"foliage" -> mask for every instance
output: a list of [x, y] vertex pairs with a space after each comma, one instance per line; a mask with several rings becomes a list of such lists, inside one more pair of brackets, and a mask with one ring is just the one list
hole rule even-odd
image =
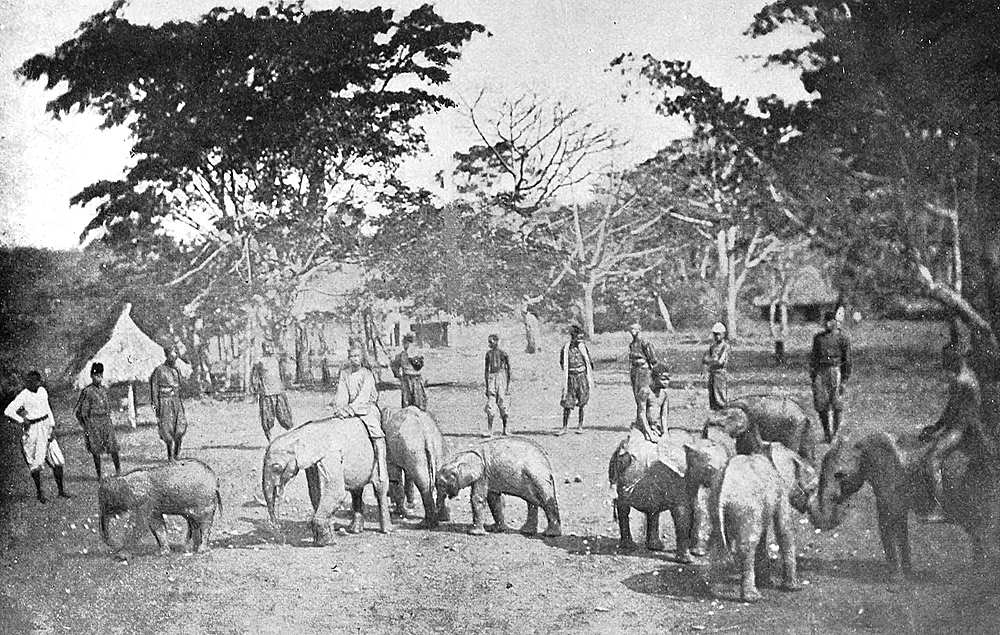
[[406, 206], [413, 195], [391, 176], [399, 159], [423, 147], [423, 133], [412, 121], [419, 116], [453, 104], [426, 88], [448, 81], [447, 67], [459, 56], [459, 47], [482, 27], [468, 22], [447, 23], [427, 4], [400, 18], [384, 9], [306, 11], [300, 2], [261, 7], [252, 14], [217, 7], [195, 22], [170, 22], [157, 27], [133, 24], [118, 16], [122, 1], [84, 23], [76, 37], [58, 46], [53, 54], [32, 56], [17, 72], [28, 80], [46, 79], [47, 88], [67, 87], [47, 108], [56, 117], [85, 107], [103, 115], [105, 127], [127, 125], [132, 133], [136, 162], [120, 181], [94, 183], [73, 198], [74, 205], [99, 200], [98, 213], [86, 229], [104, 231], [102, 240], [116, 248], [163, 254], [154, 237], [179, 226], [195, 238], [178, 253], [184, 265], [168, 285], [183, 286], [203, 314], [227, 321], [238, 309], [267, 308], [275, 326], [285, 319], [299, 279], [314, 267], [352, 252], [370, 206]]

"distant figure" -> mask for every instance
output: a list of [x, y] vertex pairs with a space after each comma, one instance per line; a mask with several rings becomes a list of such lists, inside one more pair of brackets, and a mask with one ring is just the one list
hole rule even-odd
[[252, 367], [250, 380], [251, 390], [258, 395], [259, 414], [261, 426], [268, 442], [272, 437], [272, 431], [275, 421], [286, 430], [293, 428], [292, 416], [285, 392], [285, 387], [281, 376], [279, 360], [273, 355], [273, 345], [265, 340], [261, 345], [262, 349], [262, 356]]
[[508, 421], [511, 374], [510, 362], [507, 353], [498, 347], [499, 337], [495, 333], [488, 336], [488, 349], [485, 355], [484, 375], [486, 402], [485, 411], [487, 418], [487, 429], [483, 436], [492, 437], [495, 417], [498, 411], [501, 418], [503, 428], [502, 435], [508, 435]]
[[[824, 330], [814, 336], [810, 362], [810, 377], [815, 408], [819, 415], [824, 431], [826, 442], [831, 443], [840, 426], [846, 384], [850, 376], [852, 367], [849, 337], [840, 330], [835, 311], [827, 311], [824, 315]], [[832, 430], [831, 427], [831, 410], [832, 412]]]
[[84, 431], [85, 447], [92, 456], [98, 481], [102, 478], [101, 454], [109, 454], [114, 464], [116, 477], [121, 473], [118, 443], [111, 418], [111, 401], [108, 389], [103, 385], [104, 379], [103, 375], [104, 367], [101, 362], [92, 363], [90, 374], [92, 382], [81, 391], [75, 410], [75, 415]]
[[25, 378], [25, 388], [21, 390], [4, 410], [4, 414], [22, 426], [23, 432], [21, 442], [24, 456], [36, 488], [37, 500], [42, 503], [48, 502], [41, 487], [41, 471], [46, 462], [51, 468], [57, 485], [59, 497], [70, 498], [64, 487], [64, 477], [63, 466], [65, 461], [59, 445], [53, 435], [55, 424], [46, 389], [42, 386], [41, 373], [32, 369]]
[[427, 410], [427, 397], [423, 378], [421, 373], [424, 361], [422, 356], [410, 356], [408, 349], [415, 340], [414, 333], [408, 333], [402, 337], [403, 350], [394, 358], [390, 365], [392, 373], [400, 381], [401, 404], [402, 408], [413, 405], [425, 411]]
[[563, 409], [563, 418], [562, 429], [555, 434], [561, 436], [567, 432], [570, 413], [573, 408], [578, 408], [578, 426], [575, 431], [582, 435], [585, 416], [584, 412], [593, 388], [593, 366], [592, 359], [586, 346], [583, 342], [583, 330], [575, 324], [570, 327], [570, 341], [560, 350], [560, 366], [563, 372], [563, 384], [560, 404]]
[[531, 309], [531, 300], [529, 295], [523, 296], [522, 313], [525, 331], [526, 345], [525, 352], [528, 354], [533, 354], [541, 351], [539, 319]]
[[166, 445], [168, 462], [178, 459], [182, 440], [187, 428], [187, 424], [183, 405], [180, 395], [180, 375], [176, 367], [177, 351], [170, 345], [164, 349], [166, 361], [153, 370], [150, 380], [151, 401], [158, 423], [159, 436]]
[[629, 329], [632, 339], [629, 345], [628, 352], [630, 367], [630, 380], [633, 393], [637, 405], [640, 401], [640, 390], [650, 385], [651, 369], [659, 362], [653, 346], [640, 336], [641, 325], [637, 322], [630, 325]]
[[653, 367], [650, 385], [641, 387], [635, 421], [632, 427], [642, 433], [646, 440], [655, 442], [663, 435], [666, 428], [669, 411], [669, 402], [666, 389], [670, 379], [668, 366], [661, 362]]
[[774, 360], [776, 365], [781, 366], [785, 365], [786, 361], [785, 356], [785, 340], [788, 334], [788, 310], [787, 305], [783, 300], [779, 300], [770, 304], [769, 315], [769, 324], [770, 330], [774, 344]]
[[727, 369], [730, 347], [726, 337], [727, 330], [724, 324], [720, 322], [716, 322], [711, 329], [713, 341], [701, 360], [708, 372], [708, 390], [709, 406], [711, 410], [719, 410], [726, 407], [727, 399], [727, 386], [728, 380]]

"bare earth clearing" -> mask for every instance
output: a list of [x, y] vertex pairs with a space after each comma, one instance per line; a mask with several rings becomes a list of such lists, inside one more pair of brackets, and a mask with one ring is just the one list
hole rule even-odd
[[[189, 401], [186, 455], [207, 461], [222, 478], [225, 513], [216, 521], [211, 555], [183, 555], [181, 520], [171, 519], [172, 556], [156, 558], [151, 535], [145, 535], [138, 555], [125, 565], [110, 559], [96, 532], [96, 482], [68, 403], [54, 402], [73, 500], [37, 504], [10, 425], [0, 437], [0, 480], [5, 508], [0, 514], [0, 631], [149, 632], [372, 632], [552, 632], [695, 631], [841, 632], [858, 630], [995, 632], [1000, 600], [995, 575], [985, 580], [971, 572], [968, 541], [956, 527], [911, 525], [916, 575], [904, 584], [887, 585], [869, 490], [860, 494], [848, 520], [835, 532], [817, 534], [804, 520], [798, 526], [800, 574], [809, 585], [794, 595], [766, 588], [764, 601], [751, 607], [735, 601], [734, 577], [718, 587], [720, 599], [704, 595], [696, 568], [674, 564], [670, 553], [618, 555], [606, 473], [607, 460], [633, 415], [624, 359], [627, 334], [602, 334], [590, 345], [599, 369], [586, 435], [550, 436], [559, 424], [558, 334], [548, 332], [541, 355], [523, 355], [519, 329], [507, 323], [500, 334], [514, 364], [513, 427], [546, 447], [556, 470], [564, 537], [527, 539], [515, 533], [472, 538], [464, 533], [470, 518], [467, 493], [452, 501], [453, 521], [434, 532], [413, 529], [419, 519], [400, 520], [389, 537], [375, 532], [375, 514], [368, 513], [368, 530], [360, 536], [341, 535], [331, 547], [314, 548], [304, 523], [310, 510], [302, 475], [288, 487], [283, 537], [268, 529], [265, 509], [256, 503], [264, 443], [253, 402]], [[945, 331], [937, 325], [897, 323], [862, 326], [852, 332], [857, 357], [845, 425], [855, 428], [909, 429], [935, 420], [943, 407], [946, 387], [938, 362]], [[459, 334], [459, 346], [426, 352], [431, 409], [453, 450], [474, 442], [484, 425], [481, 362], [487, 328], [469, 328]], [[791, 362], [783, 374], [771, 366], [765, 337], [748, 337], [738, 345], [732, 364], [736, 395], [769, 390], [808, 397], [805, 358], [812, 327], [797, 327], [790, 343]], [[667, 353], [676, 379], [697, 380], [703, 343], [654, 333], [651, 340]], [[165, 452], [151, 424], [132, 432], [120, 431], [125, 469], [161, 460]], [[701, 425], [708, 404], [702, 388], [673, 390], [672, 425]], [[332, 394], [292, 391], [290, 398], [296, 422], [320, 415]], [[509, 523], [516, 528], [524, 518], [524, 504], [508, 497]], [[398, 391], [384, 391], [381, 403], [398, 408]], [[672, 527], [667, 514], [661, 523], [665, 540], [672, 545]], [[642, 517], [633, 512], [633, 532], [642, 537]], [[55, 494], [50, 472], [44, 472], [46, 491]]]

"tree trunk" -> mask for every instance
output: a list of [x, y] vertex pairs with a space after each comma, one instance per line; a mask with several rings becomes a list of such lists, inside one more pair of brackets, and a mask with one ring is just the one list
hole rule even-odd
[[595, 334], [594, 319], [594, 299], [593, 297], [596, 284], [592, 281], [588, 281], [582, 285], [582, 304], [581, 309], [584, 332], [588, 338], [592, 338]]
[[728, 337], [732, 343], [737, 340], [737, 299], [740, 285], [737, 280], [734, 252], [735, 251], [736, 227], [729, 227], [718, 230], [716, 241], [716, 246], [719, 268], [717, 279], [723, 288], [721, 296], [725, 299], [725, 318]]
[[295, 382], [300, 385], [308, 383], [308, 341], [307, 334], [304, 323], [300, 321], [295, 324]]
[[659, 313], [665, 324], [665, 331], [672, 333], [676, 331], [672, 323], [671, 316], [668, 308], [662, 298], [661, 294], [657, 292], [655, 296]]
[[137, 412], [134, 387], [133, 386], [134, 382], [130, 381], [128, 383], [128, 395], [127, 418], [131, 428], [136, 430], [137, 426]]

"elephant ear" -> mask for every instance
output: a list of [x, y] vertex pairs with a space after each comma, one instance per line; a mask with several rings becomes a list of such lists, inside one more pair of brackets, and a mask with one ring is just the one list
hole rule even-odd
[[456, 471], [459, 487], [463, 488], [482, 478], [485, 467], [483, 458], [478, 453], [471, 451], [464, 452], [457, 464]]
[[687, 473], [696, 479], [707, 484], [711, 479], [714, 472], [714, 469], [711, 463], [711, 456], [702, 449], [685, 443], [684, 448], [686, 461]]
[[682, 477], [686, 474], [687, 468], [687, 459], [684, 444], [678, 443], [670, 443], [665, 435], [661, 440], [657, 447], [656, 463], [662, 464], [678, 475]]

